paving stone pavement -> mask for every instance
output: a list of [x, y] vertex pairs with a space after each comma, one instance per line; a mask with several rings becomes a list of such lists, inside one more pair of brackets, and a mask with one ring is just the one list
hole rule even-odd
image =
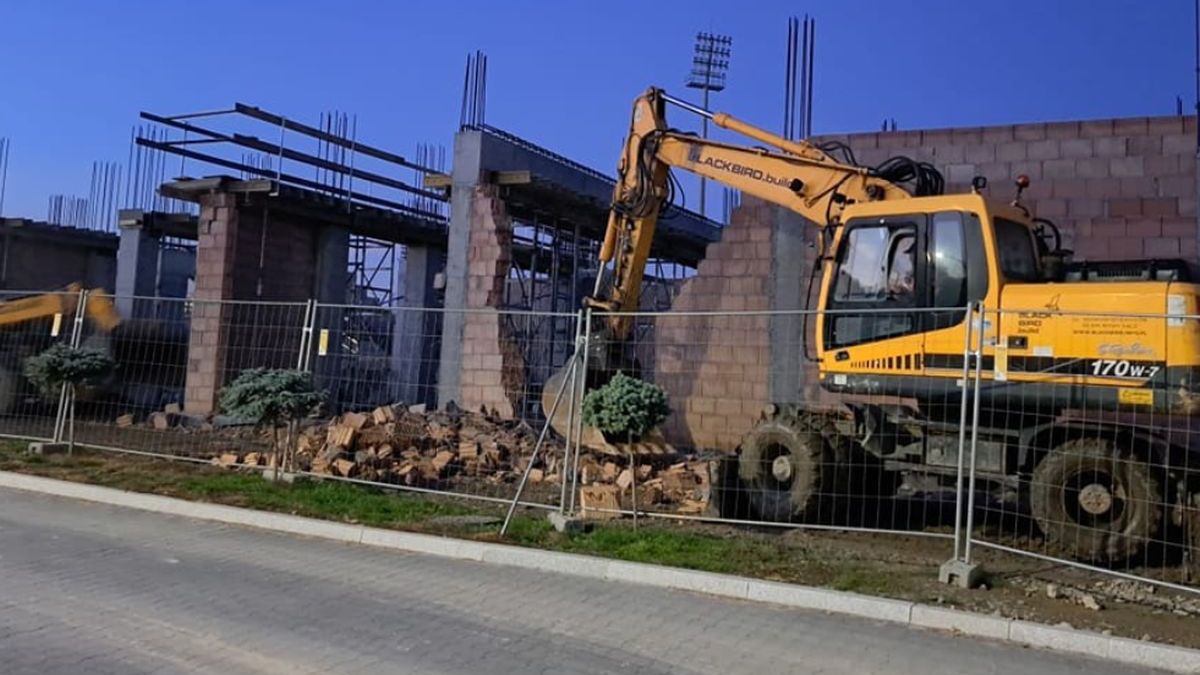
[[852, 618], [465, 561], [456, 561], [233, 527], [22, 492], [0, 489], [0, 673], [572, 673], [878, 673], [1109, 674], [1142, 672], [1124, 666]]

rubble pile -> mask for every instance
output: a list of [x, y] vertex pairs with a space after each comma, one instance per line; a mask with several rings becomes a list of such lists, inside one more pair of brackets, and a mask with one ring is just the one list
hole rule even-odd
[[[561, 486], [563, 446], [560, 441], [548, 439], [533, 466], [529, 466], [539, 432], [522, 421], [503, 419], [488, 411], [470, 412], [451, 406], [446, 410], [430, 411], [423, 406], [390, 405], [363, 412], [346, 412], [327, 421], [307, 423], [299, 432], [295, 448], [295, 469], [311, 473], [432, 489], [451, 489], [473, 482], [480, 484], [516, 484], [528, 468], [530, 486], [547, 485]], [[629, 458], [585, 451], [580, 458], [580, 483], [579, 506], [588, 517], [617, 519], [619, 510], [665, 510], [685, 514], [701, 514], [706, 509], [709, 495], [709, 461], [680, 461], [676, 455], [639, 456], [631, 463]], [[211, 462], [221, 466], [273, 467], [284, 448], [286, 434], [278, 433], [279, 452], [270, 453], [272, 432], [259, 431], [255, 450], [225, 443]], [[152, 414], [145, 424], [162, 431], [179, 427], [176, 409]], [[221, 430], [239, 436], [246, 436], [248, 428]], [[124, 415], [117, 423], [126, 426], [133, 421]]]

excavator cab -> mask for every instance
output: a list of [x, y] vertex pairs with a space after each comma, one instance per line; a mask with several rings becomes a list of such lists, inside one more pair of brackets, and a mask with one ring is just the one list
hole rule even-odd
[[900, 204], [881, 202], [848, 206], [843, 224], [837, 225], [825, 261], [816, 325], [821, 384], [833, 392], [941, 398], [958, 388], [952, 376], [931, 382], [927, 377], [940, 374], [961, 376], [969, 306], [995, 299], [1007, 281], [1040, 282], [1043, 274], [1032, 222], [1019, 208], [989, 202], [977, 194], [913, 198]]

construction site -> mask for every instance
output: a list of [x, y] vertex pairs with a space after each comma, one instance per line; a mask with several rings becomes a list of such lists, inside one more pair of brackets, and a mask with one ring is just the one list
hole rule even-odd
[[[409, 150], [374, 141], [404, 133], [362, 128], [353, 114], [335, 111], [307, 121], [245, 102], [213, 101], [203, 111], [136, 110], [126, 163], [95, 162], [87, 196], [50, 196], [45, 219], [3, 212], [8, 142], [0, 142], [0, 434], [48, 446], [73, 445], [459, 498], [552, 514], [564, 522], [661, 519], [681, 525], [826, 530], [921, 540], [911, 555], [938, 560], [928, 575], [967, 589], [981, 584], [980, 557], [1012, 556], [1031, 566], [1052, 563], [1087, 582], [1129, 583], [1180, 599], [1155, 607], [1170, 615], [1200, 615], [1200, 293], [1192, 281], [1200, 270], [1200, 130], [1193, 114], [1063, 120], [949, 128], [813, 133], [816, 21], [808, 17], [787, 22], [783, 124], [764, 125], [717, 112], [733, 39], [698, 33], [687, 94], [651, 88], [635, 100], [626, 146], [611, 148], [621, 166], [594, 168], [487, 121], [488, 56], [474, 51], [465, 62], [457, 134]], [[232, 382], [253, 368], [309, 373], [324, 401], [315, 414], [270, 428], [227, 414], [221, 398]], [[667, 408], [653, 428], [619, 434], [591, 427], [588, 398], [621, 374], [655, 385]], [[110, 353], [117, 369], [103, 383], [47, 393], [27, 381], [23, 363], [55, 344]], [[699, 207], [680, 204], [676, 174], [700, 177]], [[1072, 606], [1106, 591], [1062, 592]], [[709, 141], [709, 125], [741, 139]]]

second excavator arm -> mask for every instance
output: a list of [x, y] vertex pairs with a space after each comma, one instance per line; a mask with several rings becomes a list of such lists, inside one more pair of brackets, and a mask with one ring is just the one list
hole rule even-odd
[[[912, 195], [896, 183], [912, 178], [918, 194], [941, 192], [940, 177], [926, 165], [909, 161], [875, 169], [837, 161], [823, 150], [806, 142], [788, 140], [722, 113], [712, 113], [675, 98], [654, 87], [635, 100], [630, 129], [618, 169], [618, 178], [606, 231], [599, 257], [602, 269], [611, 263], [611, 273], [598, 275], [594, 294], [586, 300], [588, 305], [611, 312], [637, 311], [641, 285], [659, 215], [671, 204], [672, 189], [671, 168], [681, 168], [795, 212], [822, 228], [838, 221], [842, 208], [853, 202], [905, 199]], [[770, 147], [752, 147], [714, 141], [669, 128], [664, 111], [668, 103], [710, 119], [715, 125], [758, 141]], [[607, 319], [610, 338], [625, 339], [631, 325], [627, 317], [615, 316]]]

